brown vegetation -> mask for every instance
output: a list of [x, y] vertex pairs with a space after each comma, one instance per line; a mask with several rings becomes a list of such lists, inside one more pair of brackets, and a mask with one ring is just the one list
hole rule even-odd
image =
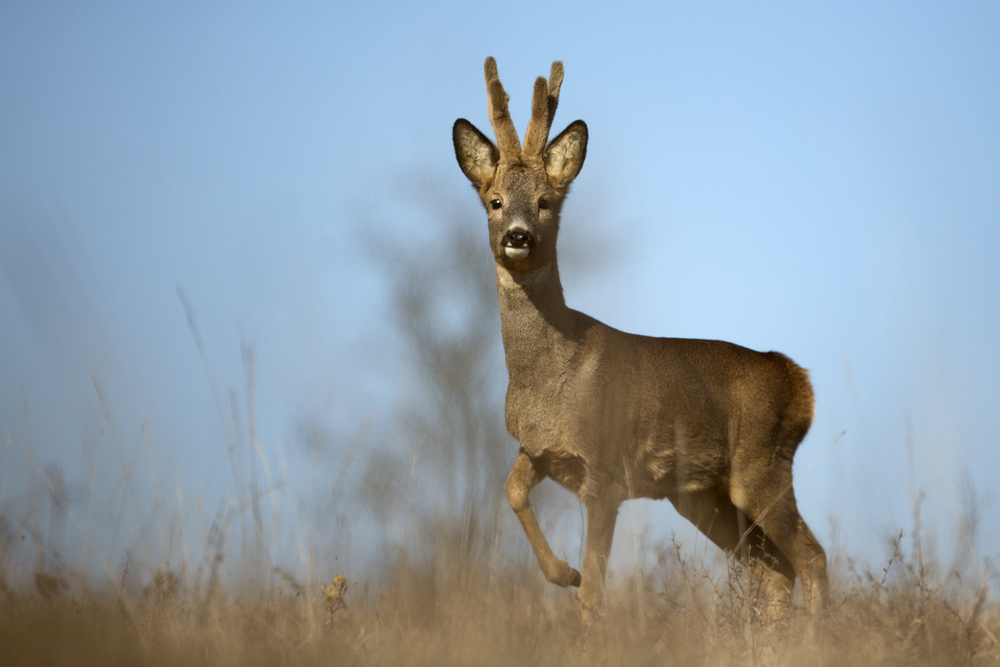
[[334, 664], [409, 665], [474, 664], [615, 664], [724, 665], [816, 663], [882, 665], [994, 665], [1000, 663], [1000, 613], [984, 582], [966, 584], [954, 571], [940, 580], [918, 554], [906, 553], [899, 538], [883, 571], [860, 570], [850, 565], [835, 570], [833, 604], [816, 645], [802, 643], [806, 614], [798, 607], [781, 637], [763, 631], [762, 601], [752, 579], [736, 565], [725, 568], [696, 560], [677, 543], [660, 547], [655, 567], [616, 578], [609, 587], [608, 612], [603, 624], [584, 631], [573, 595], [562, 589], [546, 588], [504, 568], [483, 568], [460, 579], [450, 565], [451, 553], [440, 554], [439, 560], [413, 564], [404, 556], [359, 584], [340, 580], [308, 587], [278, 572], [258, 586], [208, 590], [188, 586], [176, 572], [160, 571], [141, 589], [126, 581], [119, 590], [75, 589], [55, 575], [38, 573], [32, 590], [5, 588], [0, 605], [0, 664], [146, 665], [161, 664], [254, 665]]

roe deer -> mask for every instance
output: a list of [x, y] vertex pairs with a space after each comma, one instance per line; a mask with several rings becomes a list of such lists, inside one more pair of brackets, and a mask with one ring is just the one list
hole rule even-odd
[[[607, 564], [619, 505], [631, 497], [666, 498], [709, 539], [752, 568], [768, 598], [768, 617], [780, 616], [789, 603], [796, 575], [802, 580], [806, 607], [814, 620], [825, 606], [828, 590], [825, 552], [798, 512], [792, 488], [792, 457], [810, 426], [815, 402], [807, 372], [779, 352], [762, 353], [722, 341], [646, 337], [621, 332], [566, 306], [558, 273], [556, 241], [562, 204], [584, 161], [589, 133], [584, 122], [577, 119], [549, 143], [548, 138], [563, 78], [562, 62], [553, 63], [549, 80], [535, 80], [531, 115], [522, 146], [508, 110], [508, 100], [492, 57], [484, 62], [489, 115], [497, 141], [496, 145], [464, 118], [454, 122], [453, 139], [458, 163], [477, 191], [487, 211], [490, 247], [494, 256], [506, 363], [509, 374], [505, 411], [507, 429], [521, 444], [519, 453], [504, 489], [548, 581], [561, 586], [579, 586], [581, 613], [586, 622], [601, 608]], [[529, 504], [529, 491], [547, 476], [579, 496], [586, 509], [586, 543], [582, 574], [554, 555]]]

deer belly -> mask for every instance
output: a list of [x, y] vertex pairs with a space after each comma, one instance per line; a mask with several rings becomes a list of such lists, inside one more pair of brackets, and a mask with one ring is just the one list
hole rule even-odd
[[669, 495], [694, 492], [716, 486], [720, 480], [728, 476], [728, 459], [725, 448], [713, 438], [708, 438], [711, 442], [700, 439], [677, 439], [671, 438], [671, 442], [649, 441], [640, 444], [635, 454], [629, 476], [633, 479], [632, 488], [627, 490], [631, 498], [643, 497], [660, 499]]

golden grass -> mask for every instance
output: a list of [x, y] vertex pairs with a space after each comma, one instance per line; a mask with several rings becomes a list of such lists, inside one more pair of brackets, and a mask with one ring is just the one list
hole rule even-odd
[[372, 580], [352, 583], [341, 575], [307, 587], [286, 573], [274, 572], [253, 585], [192, 589], [173, 571], [157, 571], [140, 592], [125, 586], [116, 591], [75, 590], [58, 576], [38, 572], [29, 591], [16, 593], [6, 585], [0, 598], [0, 665], [156, 665], [160, 664], [245, 665], [355, 664], [364, 665], [565, 665], [751, 665], [755, 664], [906, 665], [1000, 665], [1000, 611], [984, 580], [968, 586], [955, 571], [939, 579], [917, 553], [906, 555], [899, 539], [893, 541], [893, 555], [882, 570], [867, 571], [849, 563], [833, 573], [838, 589], [816, 644], [804, 642], [805, 616], [799, 607], [790, 610], [788, 626], [776, 629], [763, 627], [754, 582], [736, 566], [721, 568], [694, 560], [675, 544], [660, 547], [654, 568], [612, 579], [604, 620], [586, 629], [579, 622], [573, 593], [545, 583], [537, 573], [449, 565], [447, 554], [417, 566], [404, 557], [382, 567]]

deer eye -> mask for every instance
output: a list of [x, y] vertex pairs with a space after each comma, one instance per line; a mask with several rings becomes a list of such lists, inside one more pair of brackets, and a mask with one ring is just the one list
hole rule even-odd
[[489, 204], [492, 209], [497, 210], [501, 208], [502, 206], [502, 201], [498, 198], [491, 200]]
[[538, 208], [541, 210], [547, 210], [549, 207], [549, 200], [546, 198], [541, 198], [538, 203]]

